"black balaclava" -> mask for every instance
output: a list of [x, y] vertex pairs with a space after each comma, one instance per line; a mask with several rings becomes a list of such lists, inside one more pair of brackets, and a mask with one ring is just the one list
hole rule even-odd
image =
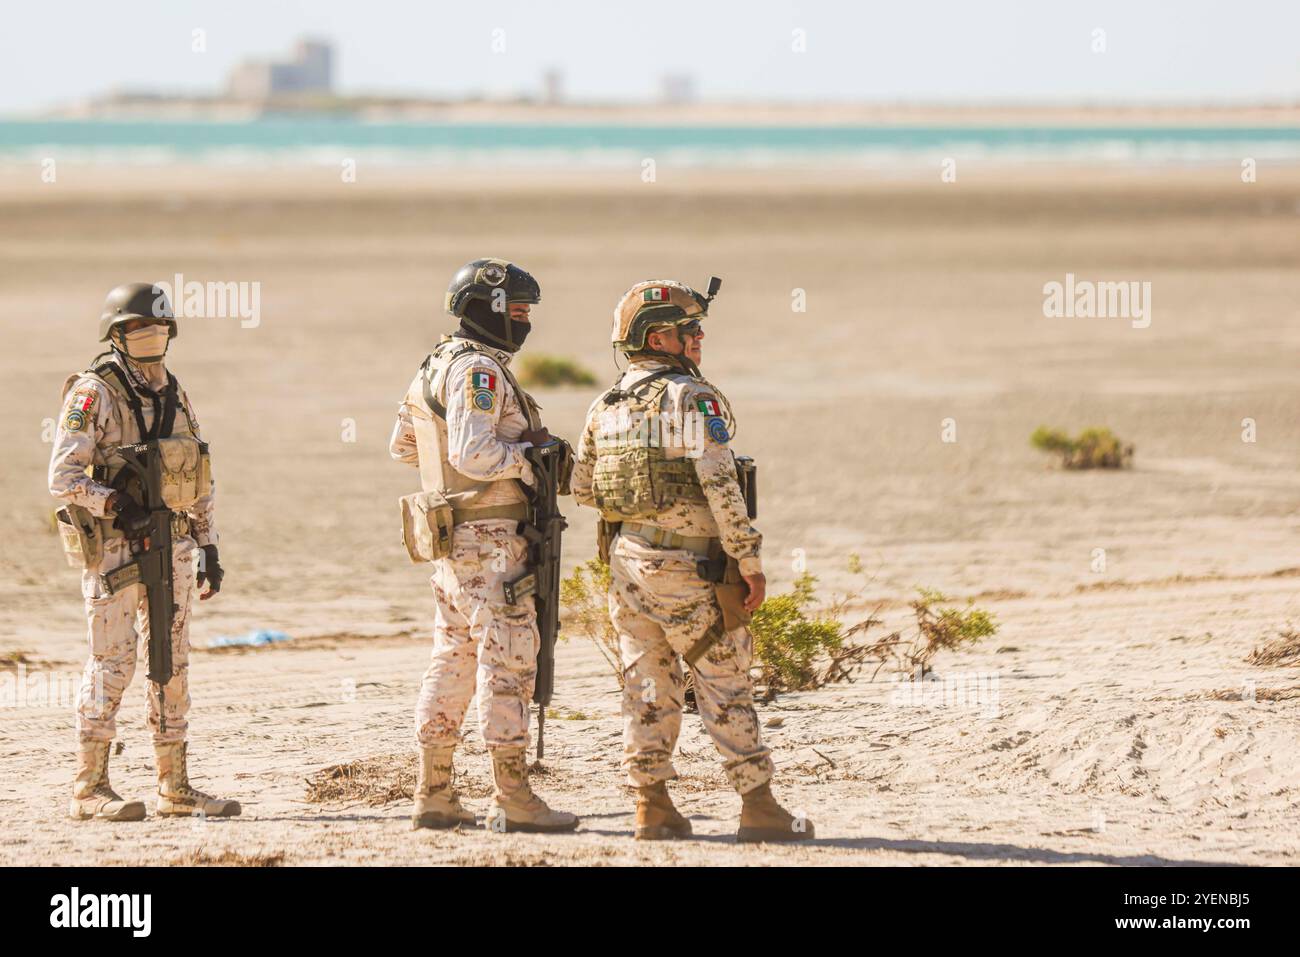
[[495, 311], [487, 301], [473, 300], [465, 306], [466, 315], [461, 318], [459, 335], [495, 348], [516, 352], [523, 344], [531, 329], [531, 323], [511, 320], [506, 313]]

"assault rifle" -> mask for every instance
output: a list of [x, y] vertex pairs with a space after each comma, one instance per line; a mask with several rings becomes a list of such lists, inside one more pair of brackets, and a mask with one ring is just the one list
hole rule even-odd
[[507, 603], [517, 604], [529, 595], [534, 596], [538, 631], [540, 636], [533, 701], [538, 705], [538, 761], [544, 756], [544, 728], [546, 707], [551, 701], [554, 683], [554, 652], [559, 629], [559, 605], [561, 538], [567, 523], [558, 506], [557, 496], [569, 494], [569, 484], [573, 463], [572, 449], [564, 439], [553, 438], [548, 444], [528, 448], [524, 454], [532, 466], [534, 481], [528, 519], [520, 525], [520, 531], [529, 545], [529, 571], [503, 586]]
[[171, 638], [175, 612], [172, 535], [172, 513], [163, 501], [161, 455], [157, 441], [119, 447], [119, 452], [126, 465], [114, 484], [120, 494], [128, 495], [149, 512], [149, 525], [143, 534], [128, 541], [134, 560], [101, 576], [103, 587], [112, 595], [134, 584], [142, 584], [146, 590], [149, 628], [148, 655], [148, 678], [157, 688], [160, 732], [166, 732], [164, 687], [172, 679], [173, 667]]

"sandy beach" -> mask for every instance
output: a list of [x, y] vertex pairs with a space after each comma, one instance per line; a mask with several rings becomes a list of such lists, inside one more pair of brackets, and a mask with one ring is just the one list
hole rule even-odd
[[[0, 655], [22, 652], [25, 673], [75, 683], [87, 648], [78, 583], [49, 524], [48, 431], [63, 380], [97, 354], [96, 322], [105, 291], [121, 281], [169, 279], [260, 283], [260, 320], [189, 319], [169, 354], [213, 451], [226, 588], [193, 619], [191, 742], [195, 783], [243, 803], [239, 820], [98, 825], [66, 820], [76, 744], [70, 703], [0, 707], [0, 864], [93, 864], [269, 861], [290, 864], [1296, 864], [1296, 826], [1300, 668], [1252, 666], [1246, 656], [1300, 619], [1300, 380], [1300, 170], [1261, 165], [1252, 184], [1234, 163], [1178, 169], [959, 170], [956, 183], [923, 173], [660, 171], [654, 184], [631, 172], [580, 175], [361, 169], [356, 183], [341, 183], [337, 165], [296, 170], [61, 167], [53, 185], [32, 168], [0, 167], [0, 447]], [[935, 662], [939, 677], [996, 676], [996, 708], [935, 705], [884, 678], [782, 696], [759, 709], [778, 768], [776, 792], [816, 822], [819, 840], [809, 847], [741, 847], [730, 842], [739, 806], [697, 717], [685, 719], [675, 792], [699, 835], [692, 841], [648, 845], [632, 841], [632, 801], [622, 782], [618, 687], [596, 650], [577, 635], [563, 640], [540, 792], [584, 817], [574, 836], [410, 832], [407, 802], [309, 801], [307, 781], [324, 767], [364, 759], [395, 766], [412, 759], [412, 707], [432, 638], [428, 574], [404, 557], [395, 503], [418, 479], [386, 454], [394, 413], [413, 372], [451, 320], [441, 312], [446, 281], [463, 261], [496, 254], [525, 264], [544, 286], [528, 351], [571, 357], [612, 381], [609, 322], [617, 296], [640, 278], [725, 279], [706, 327], [704, 370], [731, 398], [741, 424], [733, 446], [758, 460], [769, 587], [787, 590], [802, 560], [826, 597], [863, 587], [858, 612], [882, 603], [888, 624], [902, 624], [917, 585], [976, 600], [1000, 622], [998, 635]], [[1137, 447], [1132, 470], [1076, 473], [1056, 468], [1027, 441], [1036, 426], [1107, 426]], [[1150, 320], [1044, 317], [1043, 286], [1066, 278], [1151, 283]], [[152, 802], [154, 758], [143, 716], [143, 668], [119, 716], [118, 791]], [[488, 763], [471, 709], [457, 763], [468, 804], [483, 813], [489, 800]], [[538, 391], [550, 430], [575, 438], [595, 389]], [[566, 568], [594, 555], [593, 515], [567, 502]], [[205, 651], [208, 641], [263, 628], [286, 631], [294, 640], [261, 650]], [[873, 577], [864, 586], [846, 571], [849, 553], [858, 553]]]

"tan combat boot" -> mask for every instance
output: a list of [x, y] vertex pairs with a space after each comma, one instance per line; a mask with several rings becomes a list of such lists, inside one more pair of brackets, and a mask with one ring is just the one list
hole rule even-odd
[[553, 810], [530, 789], [525, 750], [521, 748], [496, 748], [491, 751], [495, 789], [493, 801], [485, 822], [486, 828], [500, 832], [564, 832], [575, 830], [579, 819], [572, 813]]
[[638, 788], [635, 840], [664, 840], [691, 837], [692, 827], [689, 821], [679, 813], [673, 804], [664, 781]]
[[190, 786], [187, 773], [187, 742], [174, 742], [155, 745], [158, 765], [158, 796], [157, 813], [161, 816], [185, 816], [234, 817], [242, 813], [238, 801], [214, 798]]
[[808, 819], [791, 815], [773, 797], [769, 783], [765, 784], [742, 795], [742, 808], [739, 828], [736, 838], [738, 842], [781, 842], [811, 840], [815, 837], [813, 823]]
[[451, 786], [454, 745], [421, 748], [421, 757], [418, 780], [415, 789], [412, 828], [452, 828], [460, 825], [473, 826], [476, 822], [476, 815], [462, 806], [457, 795]]
[[146, 817], [145, 804], [140, 801], [124, 801], [111, 787], [108, 775], [108, 761], [111, 742], [101, 741], [81, 742], [78, 757], [78, 771], [74, 784], [74, 793], [70, 803], [70, 816], [76, 820], [139, 821]]

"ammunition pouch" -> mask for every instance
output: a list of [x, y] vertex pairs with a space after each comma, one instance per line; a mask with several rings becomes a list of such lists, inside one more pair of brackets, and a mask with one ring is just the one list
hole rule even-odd
[[85, 508], [71, 504], [56, 509], [55, 516], [65, 557], [70, 566], [84, 568], [97, 565], [103, 558], [104, 535], [100, 522]]
[[157, 439], [162, 484], [161, 491], [164, 504], [171, 511], [183, 511], [193, 506], [211, 487], [210, 459], [207, 445], [190, 436], [183, 435]]
[[452, 549], [452, 536], [455, 523], [453, 508], [442, 493], [421, 491], [403, 496], [398, 500], [402, 519], [403, 541], [412, 562], [418, 564], [435, 561], [450, 556]]

